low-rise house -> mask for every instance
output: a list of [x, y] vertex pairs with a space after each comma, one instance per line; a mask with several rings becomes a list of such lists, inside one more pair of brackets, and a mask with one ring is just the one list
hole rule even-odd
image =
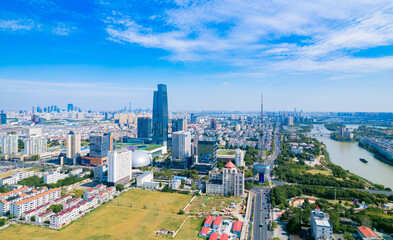
[[29, 221], [32, 216], [35, 216], [42, 213], [46, 211], [46, 210], [50, 205], [50, 203], [46, 203], [46, 204], [41, 205], [36, 208], [23, 213], [21, 217], [28, 221]]
[[199, 232], [199, 236], [204, 237], [209, 237], [209, 231], [210, 231], [208, 227], [203, 227], [200, 233]]
[[222, 221], [222, 217], [216, 217], [213, 223], [213, 229], [216, 230], [221, 226]]
[[233, 223], [232, 232], [236, 234], [237, 234], [238, 237], [240, 237], [242, 229], [242, 222], [240, 221], [236, 221]]
[[359, 236], [362, 240], [368, 240], [381, 239], [374, 231], [367, 227], [363, 226], [359, 226], [358, 228], [357, 226], [357, 232]]
[[213, 216], [208, 216], [205, 221], [204, 223], [204, 227], [210, 228], [214, 218]]
[[35, 222], [41, 224], [48, 220], [49, 222], [50, 216], [52, 216], [54, 214], [51, 208], [50, 210], [49, 210], [37, 215], [35, 220], [37, 221]]

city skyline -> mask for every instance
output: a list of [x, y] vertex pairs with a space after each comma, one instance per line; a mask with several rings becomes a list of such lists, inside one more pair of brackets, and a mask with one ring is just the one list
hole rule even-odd
[[56, 2], [48, 1], [13, 1], [2, 4], [0, 23], [0, 50], [5, 57], [0, 60], [0, 110], [30, 110], [32, 106], [64, 105], [71, 103], [84, 109], [114, 111], [132, 101], [133, 108], [152, 109], [151, 101], [156, 84], [162, 83], [168, 86], [168, 111], [199, 111], [203, 110], [244, 111], [258, 111], [260, 91], [264, 93], [266, 111], [301, 109], [308, 111], [392, 112], [393, 66], [393, 4], [389, 1], [334, 1], [313, 3], [302, 1], [294, 3], [275, 1], [212, 1], [200, 2], [178, 1], [161, 3], [146, 1], [129, 4], [119, 1], [100, 1]]

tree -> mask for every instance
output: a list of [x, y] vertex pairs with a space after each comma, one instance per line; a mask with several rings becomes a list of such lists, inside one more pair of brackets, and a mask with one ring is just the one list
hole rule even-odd
[[62, 210], [62, 204], [56, 204], [58, 205], [54, 204], [56, 205], [52, 205], [46, 210], [51, 210], [55, 213], [61, 212]]
[[250, 190], [253, 188], [253, 184], [250, 182], [246, 182], [245, 185], [245, 189]]
[[300, 216], [295, 216], [290, 218], [286, 227], [288, 233], [292, 234], [296, 234], [300, 232], [301, 228], [301, 223]]
[[181, 181], [180, 188], [183, 189], [185, 184], [185, 180], [183, 179], [181, 179]]
[[34, 161], [38, 161], [40, 159], [40, 155], [35, 155], [31, 156], [31, 159], [29, 160]]
[[0, 219], [0, 227], [5, 225], [6, 221], [6, 219]]
[[272, 224], [272, 228], [275, 229], [278, 227], [277, 221], [276, 223], [275, 220]]
[[116, 190], [119, 191], [123, 191], [124, 189], [124, 185], [120, 184], [117, 184], [116, 186]]
[[35, 216], [31, 216], [30, 219], [30, 221], [35, 222], [36, 219]]
[[185, 213], [183, 209], [180, 209], [178, 213], [180, 215], [184, 215]]
[[355, 239], [352, 235], [351, 233], [345, 233], [344, 235], [344, 239], [347, 240], [355, 240]]

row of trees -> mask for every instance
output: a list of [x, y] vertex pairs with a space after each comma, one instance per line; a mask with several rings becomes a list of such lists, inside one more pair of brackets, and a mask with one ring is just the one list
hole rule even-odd
[[44, 183], [43, 177], [34, 176], [27, 178], [23, 179], [17, 183], [20, 185], [24, 185], [28, 186], [41, 187], [45, 186], [49, 188], [54, 188], [64, 186], [68, 186], [77, 183], [90, 177], [91, 176], [87, 175], [83, 177], [71, 176], [57, 181], [57, 183], [47, 184]]

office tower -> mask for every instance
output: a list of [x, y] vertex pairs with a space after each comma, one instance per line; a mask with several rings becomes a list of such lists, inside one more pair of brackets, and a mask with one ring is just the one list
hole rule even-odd
[[43, 153], [47, 152], [47, 139], [43, 137], [39, 136], [35, 136], [25, 139], [24, 144], [24, 148], [25, 154], [30, 155], [39, 155]]
[[74, 109], [74, 108], [73, 104], [68, 104], [67, 107], [67, 112], [73, 111]]
[[105, 115], [104, 120], [106, 120], [104, 121], [109, 120], [109, 113], [108, 112], [104, 112], [106, 113], [103, 115]]
[[5, 154], [17, 154], [18, 152], [18, 136], [16, 135], [11, 135], [9, 134], [3, 137], [1, 142], [2, 148], [2, 153]]
[[0, 112], [0, 124], [6, 124], [7, 122], [6, 123], [7, 118], [6, 113], [2, 112], [1, 114]]
[[191, 134], [190, 132], [182, 131], [177, 131], [179, 132], [174, 132], [172, 135], [172, 161], [184, 160], [191, 156]]
[[216, 152], [217, 148], [216, 143], [214, 140], [199, 140], [198, 143], [198, 161], [201, 162], [207, 162], [205, 163], [216, 161]]
[[238, 167], [243, 166], [243, 167], [245, 166], [244, 161], [245, 152], [243, 150], [237, 149], [235, 152], [235, 165]]
[[191, 113], [190, 120], [191, 123], [197, 123], [197, 115], [193, 113]]
[[117, 151], [109, 152], [108, 157], [108, 182], [115, 186], [118, 184], [125, 184], [129, 182], [131, 178], [132, 172], [132, 151], [128, 150], [123, 150], [121, 151]]
[[212, 120], [211, 118], [211, 121], [210, 126], [211, 130], [217, 130], [218, 129], [217, 120], [213, 118]]
[[173, 119], [172, 122], [172, 132], [182, 131], [186, 131], [187, 129], [187, 121], [184, 119]]
[[115, 150], [115, 144], [112, 136], [110, 133], [106, 133], [102, 135], [90, 136], [89, 138], [90, 142], [89, 149], [90, 147], [90, 152], [89, 157], [100, 158], [107, 157], [109, 152]]
[[151, 138], [152, 134], [152, 122], [151, 118], [147, 117], [138, 117], [137, 122], [137, 137], [140, 138]]
[[153, 105], [153, 143], [163, 145], [167, 145], [168, 131], [168, 111], [167, 90], [167, 86], [163, 84], [158, 84], [158, 90], [154, 92]]
[[284, 124], [288, 126], [290, 126], [294, 125], [293, 118], [291, 115], [290, 117], [286, 117], [284, 120]]
[[76, 158], [80, 157], [81, 151], [81, 138], [79, 134], [75, 134], [73, 131], [69, 131], [71, 132], [67, 135], [66, 150], [66, 157], [69, 158]]

